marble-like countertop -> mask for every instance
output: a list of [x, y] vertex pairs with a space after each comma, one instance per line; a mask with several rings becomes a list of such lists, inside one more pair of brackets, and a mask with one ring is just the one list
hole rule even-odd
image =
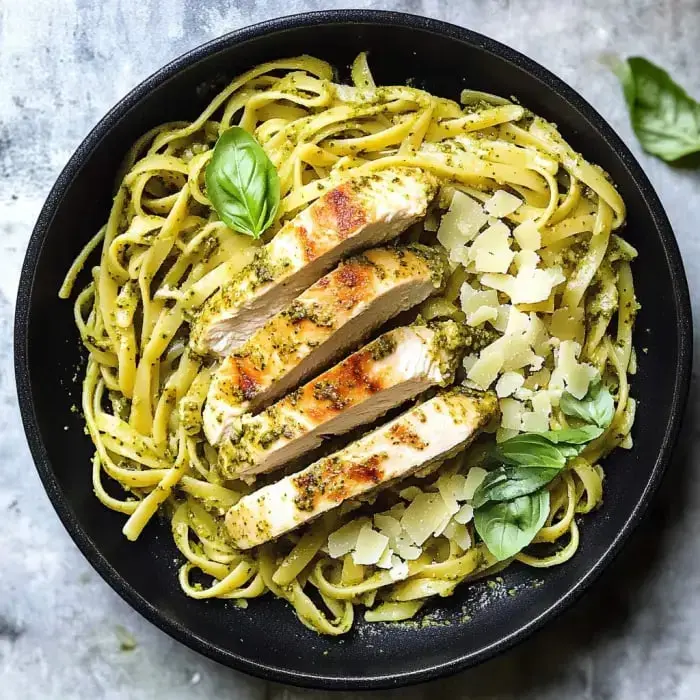
[[[234, 698], [238, 700], [323, 695], [268, 684], [218, 666], [170, 639], [128, 607], [91, 569], [62, 527], [39, 483], [25, 441], [17, 409], [12, 362], [12, 321], [17, 281], [26, 243], [45, 196], [71, 153], [104, 112], [140, 80], [180, 53], [232, 29], [279, 14], [338, 6], [377, 7], [427, 14], [470, 27], [519, 49], [561, 76], [590, 101], [625, 139], [645, 167], [668, 211], [684, 256], [696, 311], [700, 304], [700, 171], [676, 170], [643, 154], [632, 135], [618, 84], [600, 58], [607, 53], [647, 56], [665, 66], [695, 95], [700, 95], [700, 1], [694, 0], [437, 0], [333, 1], [291, 0], [281, 10], [276, 3], [229, 0], [0, 0], [0, 519], [0, 698], [35, 699]], [[518, 648], [478, 668], [442, 682], [383, 694], [402, 698], [445, 697], [509, 699], [641, 700], [651, 698], [694, 700], [700, 696], [700, 483], [692, 472], [700, 443], [694, 420], [697, 397], [693, 394], [681, 445], [674, 464], [646, 522], [592, 591], [574, 608]], [[134, 651], [121, 652], [114, 626], [126, 627], [138, 643]]]

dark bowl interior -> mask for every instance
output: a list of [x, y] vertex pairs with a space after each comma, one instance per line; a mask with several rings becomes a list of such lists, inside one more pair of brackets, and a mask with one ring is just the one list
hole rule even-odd
[[[96, 569], [129, 603], [171, 635], [222, 663], [265, 678], [316, 687], [385, 687], [429, 679], [472, 665], [515, 643], [574, 600], [602, 569], [640, 518], [659, 481], [677, 433], [688, 387], [691, 336], [688, 292], [678, 249], [660, 202], [631, 154], [596, 112], [560, 80], [521, 55], [478, 34], [427, 19], [389, 13], [337, 11], [286, 18], [233, 33], [185, 55], [140, 85], [103, 119], [76, 152], [51, 192], [31, 239], [21, 279], [16, 318], [16, 366], [20, 402], [29, 443], [44, 485], [66, 528]], [[371, 64], [379, 83], [404, 83], [408, 78], [437, 94], [456, 99], [464, 86], [516, 97], [528, 107], [557, 124], [574, 147], [605, 168], [617, 184], [629, 210], [627, 233], [640, 252], [635, 278], [641, 305], [635, 340], [639, 350], [639, 372], [633, 381], [633, 395], [640, 400], [632, 451], [617, 451], [607, 462], [605, 508], [585, 519], [580, 550], [571, 562], [555, 569], [535, 571], [515, 566], [503, 574], [505, 589], [520, 589], [514, 598], [484, 585], [460, 588], [454, 597], [438, 601], [430, 610], [452, 624], [417, 627], [359, 624], [343, 639], [322, 638], [304, 628], [285, 603], [267, 597], [242, 610], [221, 601], [197, 602], [182, 595], [176, 577], [178, 558], [166, 523], [152, 523], [137, 543], [128, 543], [120, 533], [124, 517], [105, 509], [93, 495], [90, 477], [91, 444], [71, 406], [79, 403], [80, 389], [74, 375], [82, 362], [70, 304], [56, 297], [64, 273], [84, 243], [106, 219], [119, 163], [131, 143], [149, 128], [164, 121], [193, 118], [231, 77], [264, 60], [306, 52], [330, 60], [346, 76], [349, 63], [359, 50], [371, 51]]]

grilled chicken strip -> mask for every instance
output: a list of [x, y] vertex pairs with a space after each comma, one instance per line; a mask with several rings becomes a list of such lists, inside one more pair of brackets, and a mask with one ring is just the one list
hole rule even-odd
[[293, 393], [288, 395], [261, 413], [244, 421], [240, 441], [224, 441], [220, 451], [220, 467], [225, 475], [232, 478], [272, 471], [319, 446], [325, 437], [343, 434], [359, 426], [370, 423], [391, 409], [399, 406], [432, 386], [451, 383], [468, 339], [467, 334], [452, 320], [425, 326], [399, 327], [384, 334]]
[[191, 343], [194, 350], [201, 354], [213, 353], [223, 357], [239, 347], [272, 316], [283, 309], [301, 292], [315, 282], [344, 256], [362, 249], [379, 245], [395, 237], [424, 215], [437, 190], [437, 181], [433, 176], [417, 169], [397, 167], [351, 179], [326, 193], [284, 226], [270, 242], [256, 253], [255, 259], [232, 280], [206, 302], [192, 328]]
[[443, 287], [448, 269], [444, 254], [426, 246], [413, 244], [403, 247], [373, 249], [344, 262], [303, 293], [284, 310], [272, 318], [237, 351], [225, 359], [216, 373], [209, 390], [203, 416], [205, 434], [212, 444], [217, 444], [222, 438], [240, 433], [240, 417], [247, 412], [255, 412], [285, 394], [313, 373], [320, 371], [390, 318], [415, 305]]
[[346, 500], [356, 498], [392, 481], [408, 476], [417, 470], [450, 456], [468, 444], [488, 422], [497, 410], [497, 398], [491, 393], [478, 395], [461, 388], [443, 392], [419, 405], [339, 451], [316, 462], [307, 468], [242, 498], [226, 515], [226, 525], [233, 540], [239, 549], [248, 549], [276, 538], [338, 506]]

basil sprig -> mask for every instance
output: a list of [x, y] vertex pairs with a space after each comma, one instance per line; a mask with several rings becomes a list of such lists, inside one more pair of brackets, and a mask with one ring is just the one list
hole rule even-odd
[[700, 151], [700, 103], [694, 99], [661, 68], [641, 57], [631, 57], [615, 69], [622, 84], [630, 115], [631, 123], [636, 135], [645, 151], [669, 162]]
[[223, 132], [216, 143], [212, 157], [206, 169], [205, 178], [208, 198], [222, 221], [232, 229], [251, 236], [257, 239], [273, 223], [280, 201], [280, 183], [276, 169], [258, 142], [242, 128], [235, 126]]
[[562, 395], [560, 407], [565, 414], [586, 421], [579, 427], [536, 433], [524, 433], [499, 443], [490, 456], [497, 466], [489, 472], [470, 500], [474, 510], [474, 523], [477, 532], [492, 554], [500, 560], [511, 558], [529, 544], [546, 521], [549, 510], [549, 494], [546, 487], [565, 467], [569, 459], [578, 455], [588, 443], [602, 434], [614, 415], [614, 402], [609, 390], [599, 382], [590, 387], [585, 397], [579, 400], [567, 392]]
[[564, 392], [560, 401], [560, 408], [564, 414], [581, 419], [587, 423], [591, 423], [600, 428], [606, 428], [612, 420], [615, 408], [613, 399], [609, 390], [599, 381], [591, 385], [584, 399], [577, 399], [568, 392]]
[[543, 527], [549, 512], [549, 491], [542, 490], [537, 493], [519, 497], [508, 501], [491, 503], [474, 511], [474, 523], [477, 531], [493, 555], [500, 560], [508, 559], [516, 554], [530, 543], [539, 530]]

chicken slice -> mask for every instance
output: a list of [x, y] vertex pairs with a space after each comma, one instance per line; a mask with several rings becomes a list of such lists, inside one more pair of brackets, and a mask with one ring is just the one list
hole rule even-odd
[[337, 452], [316, 462], [302, 471], [284, 478], [244, 497], [227, 512], [226, 525], [235, 545], [241, 549], [248, 549], [278, 537], [351, 499], [357, 498], [387, 483], [400, 479], [452, 455], [467, 445], [489, 421], [497, 410], [497, 398], [491, 393], [477, 394], [461, 387], [440, 393]]
[[399, 327], [384, 334], [321, 375], [259, 414], [244, 421], [240, 441], [224, 441], [220, 453], [220, 466], [223, 473], [232, 478], [272, 471], [321, 445], [324, 437], [343, 434], [359, 426], [369, 424], [385, 413], [435, 385], [445, 386], [452, 381], [468, 339], [467, 333], [452, 320], [425, 326]]
[[413, 168], [397, 167], [353, 178], [326, 193], [284, 226], [271, 241], [257, 252], [254, 260], [204, 304], [192, 327], [191, 342], [193, 349], [200, 354], [212, 353], [223, 357], [239, 347], [270, 318], [317, 280], [343, 257], [360, 249], [376, 246], [393, 238], [425, 215], [428, 206], [437, 191], [437, 181], [432, 175]]
[[390, 318], [422, 301], [444, 285], [448, 268], [444, 255], [437, 250], [417, 244], [402, 247], [373, 249], [344, 262], [313, 285], [260, 329], [237, 351], [225, 359], [216, 373], [209, 390], [203, 416], [205, 435], [215, 445], [224, 437], [240, 433], [240, 417], [247, 412], [255, 412], [285, 394], [313, 373], [317, 373]]

